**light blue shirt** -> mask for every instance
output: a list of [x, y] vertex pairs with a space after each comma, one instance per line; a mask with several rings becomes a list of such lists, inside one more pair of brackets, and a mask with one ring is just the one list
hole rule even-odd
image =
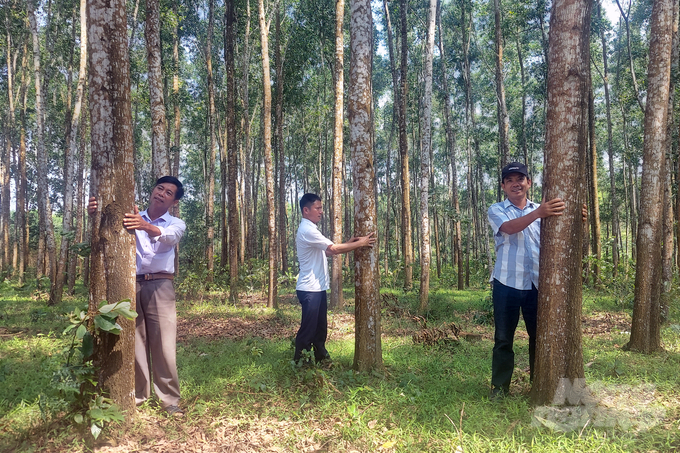
[[494, 234], [496, 257], [495, 267], [491, 276], [491, 280], [495, 279], [507, 286], [520, 290], [531, 290], [533, 285], [538, 288], [540, 242], [540, 218], [534, 221], [522, 231], [511, 235], [501, 232], [500, 228], [503, 223], [523, 216], [537, 209], [539, 205], [528, 200], [524, 209], [519, 208], [507, 200], [492, 205], [488, 210], [488, 220]]
[[322, 234], [314, 223], [307, 219], [303, 218], [297, 231], [296, 238], [296, 245], [298, 258], [300, 267], [297, 281], [296, 290], [302, 291], [319, 292], [329, 290], [330, 284], [327, 258], [325, 252], [329, 245], [334, 243]]
[[136, 274], [163, 273], [174, 273], [174, 263], [175, 255], [174, 246], [179, 242], [183, 235], [186, 228], [185, 222], [178, 218], [171, 215], [167, 212], [160, 217], [151, 221], [146, 210], [139, 213], [145, 221], [157, 227], [161, 232], [160, 236], [150, 237], [146, 232], [139, 229], [135, 230], [136, 238]]

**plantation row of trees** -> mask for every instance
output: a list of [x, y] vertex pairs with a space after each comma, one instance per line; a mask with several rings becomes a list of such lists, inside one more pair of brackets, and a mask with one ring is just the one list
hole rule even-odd
[[[569, 276], [581, 278], [581, 257], [587, 257], [585, 279], [597, 287], [628, 279], [637, 262], [636, 306], [642, 300], [654, 333], [633, 347], [646, 351], [658, 348], [658, 312], [669, 309], [658, 298], [670, 290], [679, 254], [673, 225], [679, 214], [676, 80], [678, 73], [677, 6], [660, 0], [616, 3], [619, 15], [612, 24], [600, 2], [554, 2], [552, 16], [546, 1], [384, 1], [270, 0], [182, 1], [10, 0], [0, 5], [2, 69], [0, 182], [0, 266], [4, 275], [23, 281], [27, 275], [50, 279], [50, 304], [59, 304], [65, 289], [72, 292], [78, 275], [90, 283], [92, 299], [120, 300], [129, 289], [107, 273], [116, 247], [110, 247], [124, 212], [136, 201], [143, 206], [157, 176], [177, 174], [188, 190], [180, 211], [189, 228], [180, 248], [180, 272], [198, 274], [208, 285], [216, 279], [228, 285], [231, 301], [238, 301], [245, 277], [264, 264], [268, 306], [276, 307], [279, 277], [295, 273], [294, 236], [300, 214], [296, 203], [303, 192], [319, 192], [329, 213], [320, 228], [336, 241], [377, 231], [381, 247], [355, 254], [357, 327], [356, 367], [368, 369], [380, 363], [378, 283], [398, 284], [408, 291], [418, 282], [421, 309], [427, 309], [430, 273], [460, 289], [487, 280], [493, 257], [486, 208], [500, 198], [499, 169], [512, 159], [527, 163], [534, 177], [532, 198], [540, 202], [543, 186], [577, 206], [584, 200], [590, 208], [588, 229], [574, 228], [564, 250], [577, 246], [578, 256], [569, 255]], [[554, 38], [560, 11], [579, 11], [571, 40]], [[334, 257], [331, 305], [342, 307], [343, 258]], [[88, 194], [98, 194], [105, 214], [89, 220], [83, 207]], [[580, 312], [580, 290], [563, 303], [578, 306], [571, 312], [573, 332]], [[116, 268], [124, 274], [135, 261], [128, 255]], [[569, 76], [579, 81], [569, 89], [554, 81]], [[664, 25], [654, 29], [652, 7]], [[558, 63], [570, 51], [577, 60]], [[571, 174], [559, 166], [570, 161]], [[655, 51], [658, 40], [668, 45]]]

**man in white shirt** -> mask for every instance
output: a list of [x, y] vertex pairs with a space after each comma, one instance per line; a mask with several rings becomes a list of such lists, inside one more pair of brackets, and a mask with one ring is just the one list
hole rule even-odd
[[[152, 192], [147, 210], [140, 212], [136, 205], [132, 213], [126, 213], [123, 222], [125, 228], [135, 232], [136, 240], [136, 310], [138, 314], [136, 321], [135, 352], [135, 391], [137, 405], [140, 405], [150, 397], [150, 380], [149, 364], [152, 368], [154, 390], [162, 405], [169, 415], [181, 416], [185, 413], [179, 408], [180, 393], [176, 362], [176, 317], [175, 294], [173, 285], [175, 252], [175, 246], [180, 240], [186, 228], [184, 221], [169, 214], [169, 209], [177, 204], [184, 193], [182, 183], [176, 178], [169, 175], [159, 178]], [[89, 199], [88, 212], [93, 215], [97, 208], [96, 197]]]
[[335, 244], [329, 239], [323, 236], [317, 227], [323, 215], [323, 208], [321, 199], [317, 194], [307, 193], [299, 200], [303, 218], [299, 226], [296, 237], [296, 246], [300, 268], [296, 288], [297, 297], [302, 307], [302, 314], [301, 325], [296, 337], [294, 360], [298, 364], [304, 351], [309, 351], [313, 349], [316, 362], [330, 360], [330, 356], [325, 347], [327, 336], [327, 291], [330, 286], [327, 257], [352, 251], [361, 247], [372, 247], [377, 240], [373, 233], [363, 237], [353, 237], [345, 243]]

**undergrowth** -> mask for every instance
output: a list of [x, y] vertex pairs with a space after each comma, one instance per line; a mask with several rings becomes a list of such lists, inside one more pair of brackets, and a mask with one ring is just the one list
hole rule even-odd
[[[152, 452], [163, 439], [177, 451], [188, 450], [197, 437], [234, 446], [235, 451], [259, 451], [275, 448], [285, 451], [425, 451], [476, 452], [519, 451], [546, 452], [577, 451], [621, 452], [626, 451], [671, 451], [679, 449], [680, 416], [677, 371], [680, 367], [680, 323], [675, 306], [662, 332], [665, 351], [647, 356], [621, 350], [630, 335], [624, 326], [632, 311], [606, 292], [585, 291], [583, 311], [589, 326], [583, 337], [586, 384], [608, 406], [589, 407], [590, 414], [540, 411], [529, 404], [528, 345], [521, 326], [516, 341], [516, 367], [510, 397], [499, 403], [488, 400], [493, 326], [488, 288], [459, 291], [433, 285], [429, 311], [419, 314], [417, 295], [390, 288], [382, 316], [384, 370], [371, 373], [357, 373], [352, 370], [354, 344], [351, 291], [345, 291], [346, 310], [331, 313], [328, 347], [334, 359], [331, 366], [300, 367], [293, 363], [290, 337], [296, 332], [300, 309], [290, 290], [285, 291], [278, 312], [263, 307], [261, 297], [248, 296], [249, 304], [230, 305], [218, 294], [178, 301], [178, 318], [205, 320], [205, 329], [213, 329], [211, 337], [197, 334], [178, 344], [177, 357], [186, 416], [180, 423], [166, 418], [152, 405], [144, 405], [126, 428], [106, 428], [101, 442], [127, 443]], [[59, 419], [66, 409], [49, 379], [64, 361], [69, 339], [61, 334], [68, 321], [66, 313], [83, 300], [76, 298], [59, 307], [48, 307], [28, 289], [18, 290], [4, 283], [0, 311], [0, 451], [80, 451], [94, 448], [73, 423]], [[437, 326], [453, 322], [463, 330], [480, 334], [481, 341], [464, 340], [435, 346], [413, 345], [411, 334], [424, 326]], [[285, 326], [284, 332], [263, 334], [256, 329], [234, 340], [218, 334], [210, 323], [226, 330], [233, 319], [275, 322]]]

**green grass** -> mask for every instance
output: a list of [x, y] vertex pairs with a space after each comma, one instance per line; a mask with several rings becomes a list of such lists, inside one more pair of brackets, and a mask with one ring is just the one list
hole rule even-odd
[[[400, 316], [386, 312], [383, 317], [383, 372], [357, 373], [351, 370], [354, 346], [351, 291], [345, 291], [347, 309], [330, 315], [332, 326], [328, 346], [335, 362], [328, 368], [299, 369], [291, 363], [292, 351], [289, 336], [296, 332], [300, 308], [287, 291], [277, 312], [258, 305], [235, 307], [223, 304], [221, 295], [178, 301], [179, 318], [201, 324], [215, 334], [209, 337], [191, 336], [178, 345], [178, 365], [187, 417], [181, 422], [165, 418], [158, 409], [146, 404], [125, 428], [113, 426], [104, 431], [104, 438], [132, 449], [154, 451], [169, 447], [177, 452], [207, 442], [213, 445], [232, 445], [238, 451], [260, 451], [275, 448], [285, 451], [309, 451], [314, 448], [329, 451], [468, 452], [669, 451], [680, 449], [680, 396], [678, 392], [680, 361], [680, 325], [675, 310], [662, 332], [665, 351], [648, 356], [620, 350], [630, 334], [615, 329], [583, 336], [586, 383], [609, 406], [588, 408], [597, 413], [590, 423], [565, 433], [542, 425], [535, 415], [554, 422], [560, 414], [538, 411], [528, 403], [528, 342], [518, 336], [512, 396], [499, 403], [488, 402], [493, 327], [489, 322], [490, 299], [487, 289], [457, 291], [433, 286], [429, 310], [422, 314], [429, 328], [455, 321], [463, 330], [483, 333], [482, 341], [432, 347], [412, 343], [411, 334], [419, 326], [406, 314], [417, 315], [418, 295], [394, 290], [385, 291], [396, 295]], [[67, 398], [52, 386], [52, 373], [62, 365], [70, 339], [60, 335], [68, 323], [64, 313], [84, 304], [84, 295], [66, 299], [62, 307], [47, 307], [32, 288], [17, 289], [5, 282], [0, 290], [0, 451], [89, 451], [95, 446], [80, 428], [64, 418]], [[631, 311], [606, 294], [587, 292], [584, 297], [584, 314], [592, 318], [607, 312], [624, 319]], [[228, 338], [226, 328], [235, 320], [252, 322], [252, 330], [238, 339]], [[284, 326], [272, 339], [258, 336], [266, 326]]]

